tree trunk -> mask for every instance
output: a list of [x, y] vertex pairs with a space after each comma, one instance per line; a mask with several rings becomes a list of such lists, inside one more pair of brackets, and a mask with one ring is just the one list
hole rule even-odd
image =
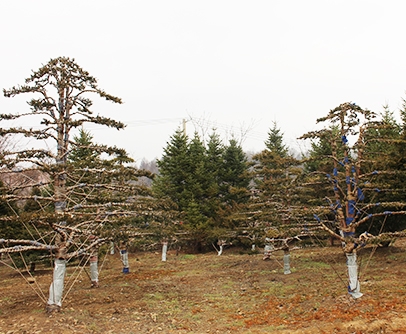
[[360, 291], [360, 284], [358, 278], [358, 272], [357, 257], [355, 252], [351, 253], [346, 253], [347, 261], [347, 265], [349, 278], [349, 282], [348, 291], [351, 296], [356, 299], [361, 297], [363, 295]]
[[285, 249], [284, 252], [284, 258], [283, 256], [284, 264], [284, 274], [289, 274], [291, 273], [290, 266], [290, 253], [289, 249]]
[[166, 241], [165, 240], [162, 244], [162, 261], [165, 262], [167, 258], [167, 254], [168, 242]]
[[264, 248], [264, 253], [263, 260], [269, 260], [271, 256], [272, 252], [274, 248], [272, 244], [266, 244]]
[[49, 297], [47, 307], [47, 312], [50, 313], [55, 311], [59, 311], [62, 305], [62, 297], [64, 285], [64, 280], [66, 269], [66, 261], [63, 259], [56, 259], [55, 262], [53, 277], [53, 281], [51, 284], [49, 291]]
[[223, 245], [221, 245], [223, 244], [219, 245], [218, 256], [222, 255], [223, 249]]
[[120, 251], [121, 259], [123, 264], [123, 268], [122, 272], [125, 273], [129, 273], [129, 266], [128, 257], [128, 253], [127, 249], [123, 249]]
[[98, 256], [96, 255], [94, 255], [90, 257], [90, 270], [91, 286], [92, 288], [96, 288], [99, 287], [98, 278]]

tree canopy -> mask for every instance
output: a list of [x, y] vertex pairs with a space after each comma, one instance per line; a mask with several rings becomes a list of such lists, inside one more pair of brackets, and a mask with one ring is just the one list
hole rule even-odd
[[[122, 104], [121, 99], [106, 92], [98, 87], [97, 80], [77, 64], [74, 59], [60, 57], [51, 60], [25, 80], [25, 84], [2, 90], [5, 97], [15, 97], [22, 94], [30, 95], [28, 112], [18, 112], [0, 115], [2, 127], [0, 131], [1, 136], [21, 135], [38, 140], [39, 144], [17, 150], [4, 149], [1, 156], [2, 173], [17, 178], [27, 174], [27, 170], [35, 170], [46, 182], [29, 182], [23, 185], [27, 189], [31, 189], [31, 193], [21, 193], [21, 188], [4, 188], [2, 199], [9, 203], [25, 201], [31, 206], [28, 212], [15, 212], [15, 217], [3, 217], [10, 224], [19, 224], [21, 215], [29, 215], [27, 228], [33, 230], [29, 240], [6, 239], [3, 243], [2, 253], [13, 252], [13, 248], [22, 251], [36, 250], [66, 258], [78, 256], [112, 239], [112, 230], [106, 230], [106, 225], [121, 221], [128, 223], [128, 217], [135, 217], [142, 211], [148, 211], [149, 202], [141, 199], [137, 209], [133, 199], [137, 196], [141, 198], [149, 198], [150, 192], [146, 189], [130, 183], [142, 175], [151, 177], [151, 173], [140, 171], [130, 165], [133, 161], [125, 150], [112, 146], [101, 145], [93, 142], [91, 134], [84, 129], [85, 123], [93, 123], [121, 130], [125, 127], [123, 123], [99, 114], [95, 115], [92, 106], [91, 96], [97, 96], [107, 101]], [[23, 125], [6, 127], [7, 122], [14, 124], [22, 118], [28, 118], [39, 123], [35, 129]], [[56, 240], [50, 233], [46, 239], [43, 234], [46, 228], [57, 235]], [[49, 149], [44, 149], [43, 142], [47, 142]]]
[[233, 139], [229, 145], [223, 145], [215, 133], [211, 135], [206, 147], [197, 134], [191, 139], [179, 129], [174, 134], [164, 150], [164, 155], [157, 163], [159, 170], [159, 174], [153, 183], [153, 187], [155, 195], [162, 198], [168, 198], [177, 205], [182, 223], [182, 227], [188, 231], [194, 250], [200, 249], [211, 240], [219, 237], [227, 231], [232, 230], [233, 225], [229, 218], [232, 208], [239, 203], [247, 200], [249, 192], [248, 190], [249, 180], [247, 159], [241, 148]]

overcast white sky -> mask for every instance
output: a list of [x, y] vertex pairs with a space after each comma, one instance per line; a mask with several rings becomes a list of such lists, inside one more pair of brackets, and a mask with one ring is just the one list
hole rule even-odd
[[[405, 27], [406, 0], [339, 0], [224, 1], [130, 0], [113, 1], [101, 0], [15, 0], [0, 2], [0, 39], [1, 43], [0, 66], [0, 89], [24, 83], [24, 79], [52, 58], [63, 56], [75, 58], [78, 64], [98, 79], [99, 87], [123, 99], [124, 105], [115, 105], [95, 98], [94, 112], [123, 121], [129, 126], [121, 132], [88, 127], [97, 142], [125, 148], [136, 160], [160, 158], [164, 147], [185, 118], [205, 123], [204, 128], [216, 127], [225, 140], [233, 133], [238, 137], [242, 131], [250, 129], [242, 145], [245, 150], [258, 152], [263, 149], [267, 134], [274, 121], [283, 132], [287, 144], [292, 147], [298, 146], [296, 137], [317, 128], [315, 120], [342, 103], [352, 101], [364, 108], [380, 112], [386, 103], [395, 113], [400, 109], [406, 90], [406, 58]], [[28, 95], [6, 100], [1, 93], [0, 100], [0, 113], [27, 110]], [[187, 131], [191, 137], [195, 129], [192, 122], [187, 122]]]

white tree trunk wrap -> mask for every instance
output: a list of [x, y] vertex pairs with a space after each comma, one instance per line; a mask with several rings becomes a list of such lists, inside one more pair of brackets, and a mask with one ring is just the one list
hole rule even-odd
[[264, 247], [264, 253], [263, 260], [270, 259], [270, 258], [272, 254], [273, 249], [274, 249], [273, 245], [270, 244], [266, 244]]
[[353, 298], [359, 298], [363, 295], [360, 291], [360, 286], [358, 278], [358, 273], [357, 258], [356, 253], [346, 253], [347, 261], [348, 272], [349, 278], [349, 282], [348, 291]]
[[219, 245], [218, 256], [221, 256], [223, 252], [223, 245]]
[[92, 285], [97, 286], [98, 286], [98, 256], [91, 256], [90, 259], [90, 276], [92, 284]]
[[128, 258], [128, 254], [127, 250], [121, 250], [120, 253], [123, 265], [123, 273], [129, 273], [129, 267]]
[[166, 241], [162, 243], [162, 261], [165, 262], [167, 258], [167, 254], [168, 242], [167, 243]]
[[110, 242], [110, 255], [114, 255], [115, 253], [115, 249], [114, 242]]
[[290, 256], [289, 252], [285, 252], [283, 259], [284, 263], [284, 274], [291, 274], [290, 265]]
[[60, 307], [62, 306], [62, 297], [64, 285], [64, 280], [66, 269], [66, 262], [65, 260], [57, 259], [56, 261], [55, 259], [55, 264], [53, 276], [53, 281], [50, 286], [49, 292], [49, 296], [48, 305], [56, 305]]

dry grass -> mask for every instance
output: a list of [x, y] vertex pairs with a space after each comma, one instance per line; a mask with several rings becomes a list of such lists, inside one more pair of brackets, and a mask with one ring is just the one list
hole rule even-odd
[[[66, 298], [61, 312], [48, 315], [44, 312], [45, 305], [19, 275], [6, 267], [0, 267], [0, 278], [2, 282], [0, 302], [0, 333], [234, 333], [406, 333], [406, 305], [404, 304], [406, 289], [403, 279], [406, 274], [406, 259], [405, 248], [399, 241], [395, 247], [377, 250], [370, 259], [371, 249], [362, 250], [359, 256], [363, 297], [355, 301], [346, 294], [347, 284], [345, 258], [339, 247], [299, 249], [291, 254], [292, 274], [284, 276], [282, 265], [282, 253], [276, 253], [272, 261], [262, 261], [262, 254], [240, 254], [236, 249], [227, 249], [222, 257], [214, 253], [197, 255], [181, 254], [177, 256], [169, 254], [167, 262], [161, 262], [159, 253], [130, 254], [130, 274], [122, 274], [118, 255], [108, 257], [100, 273], [100, 289], [90, 289], [89, 278], [84, 271]], [[52, 275], [50, 268], [38, 272], [36, 278], [46, 295]], [[69, 268], [67, 280], [74, 269]]]

